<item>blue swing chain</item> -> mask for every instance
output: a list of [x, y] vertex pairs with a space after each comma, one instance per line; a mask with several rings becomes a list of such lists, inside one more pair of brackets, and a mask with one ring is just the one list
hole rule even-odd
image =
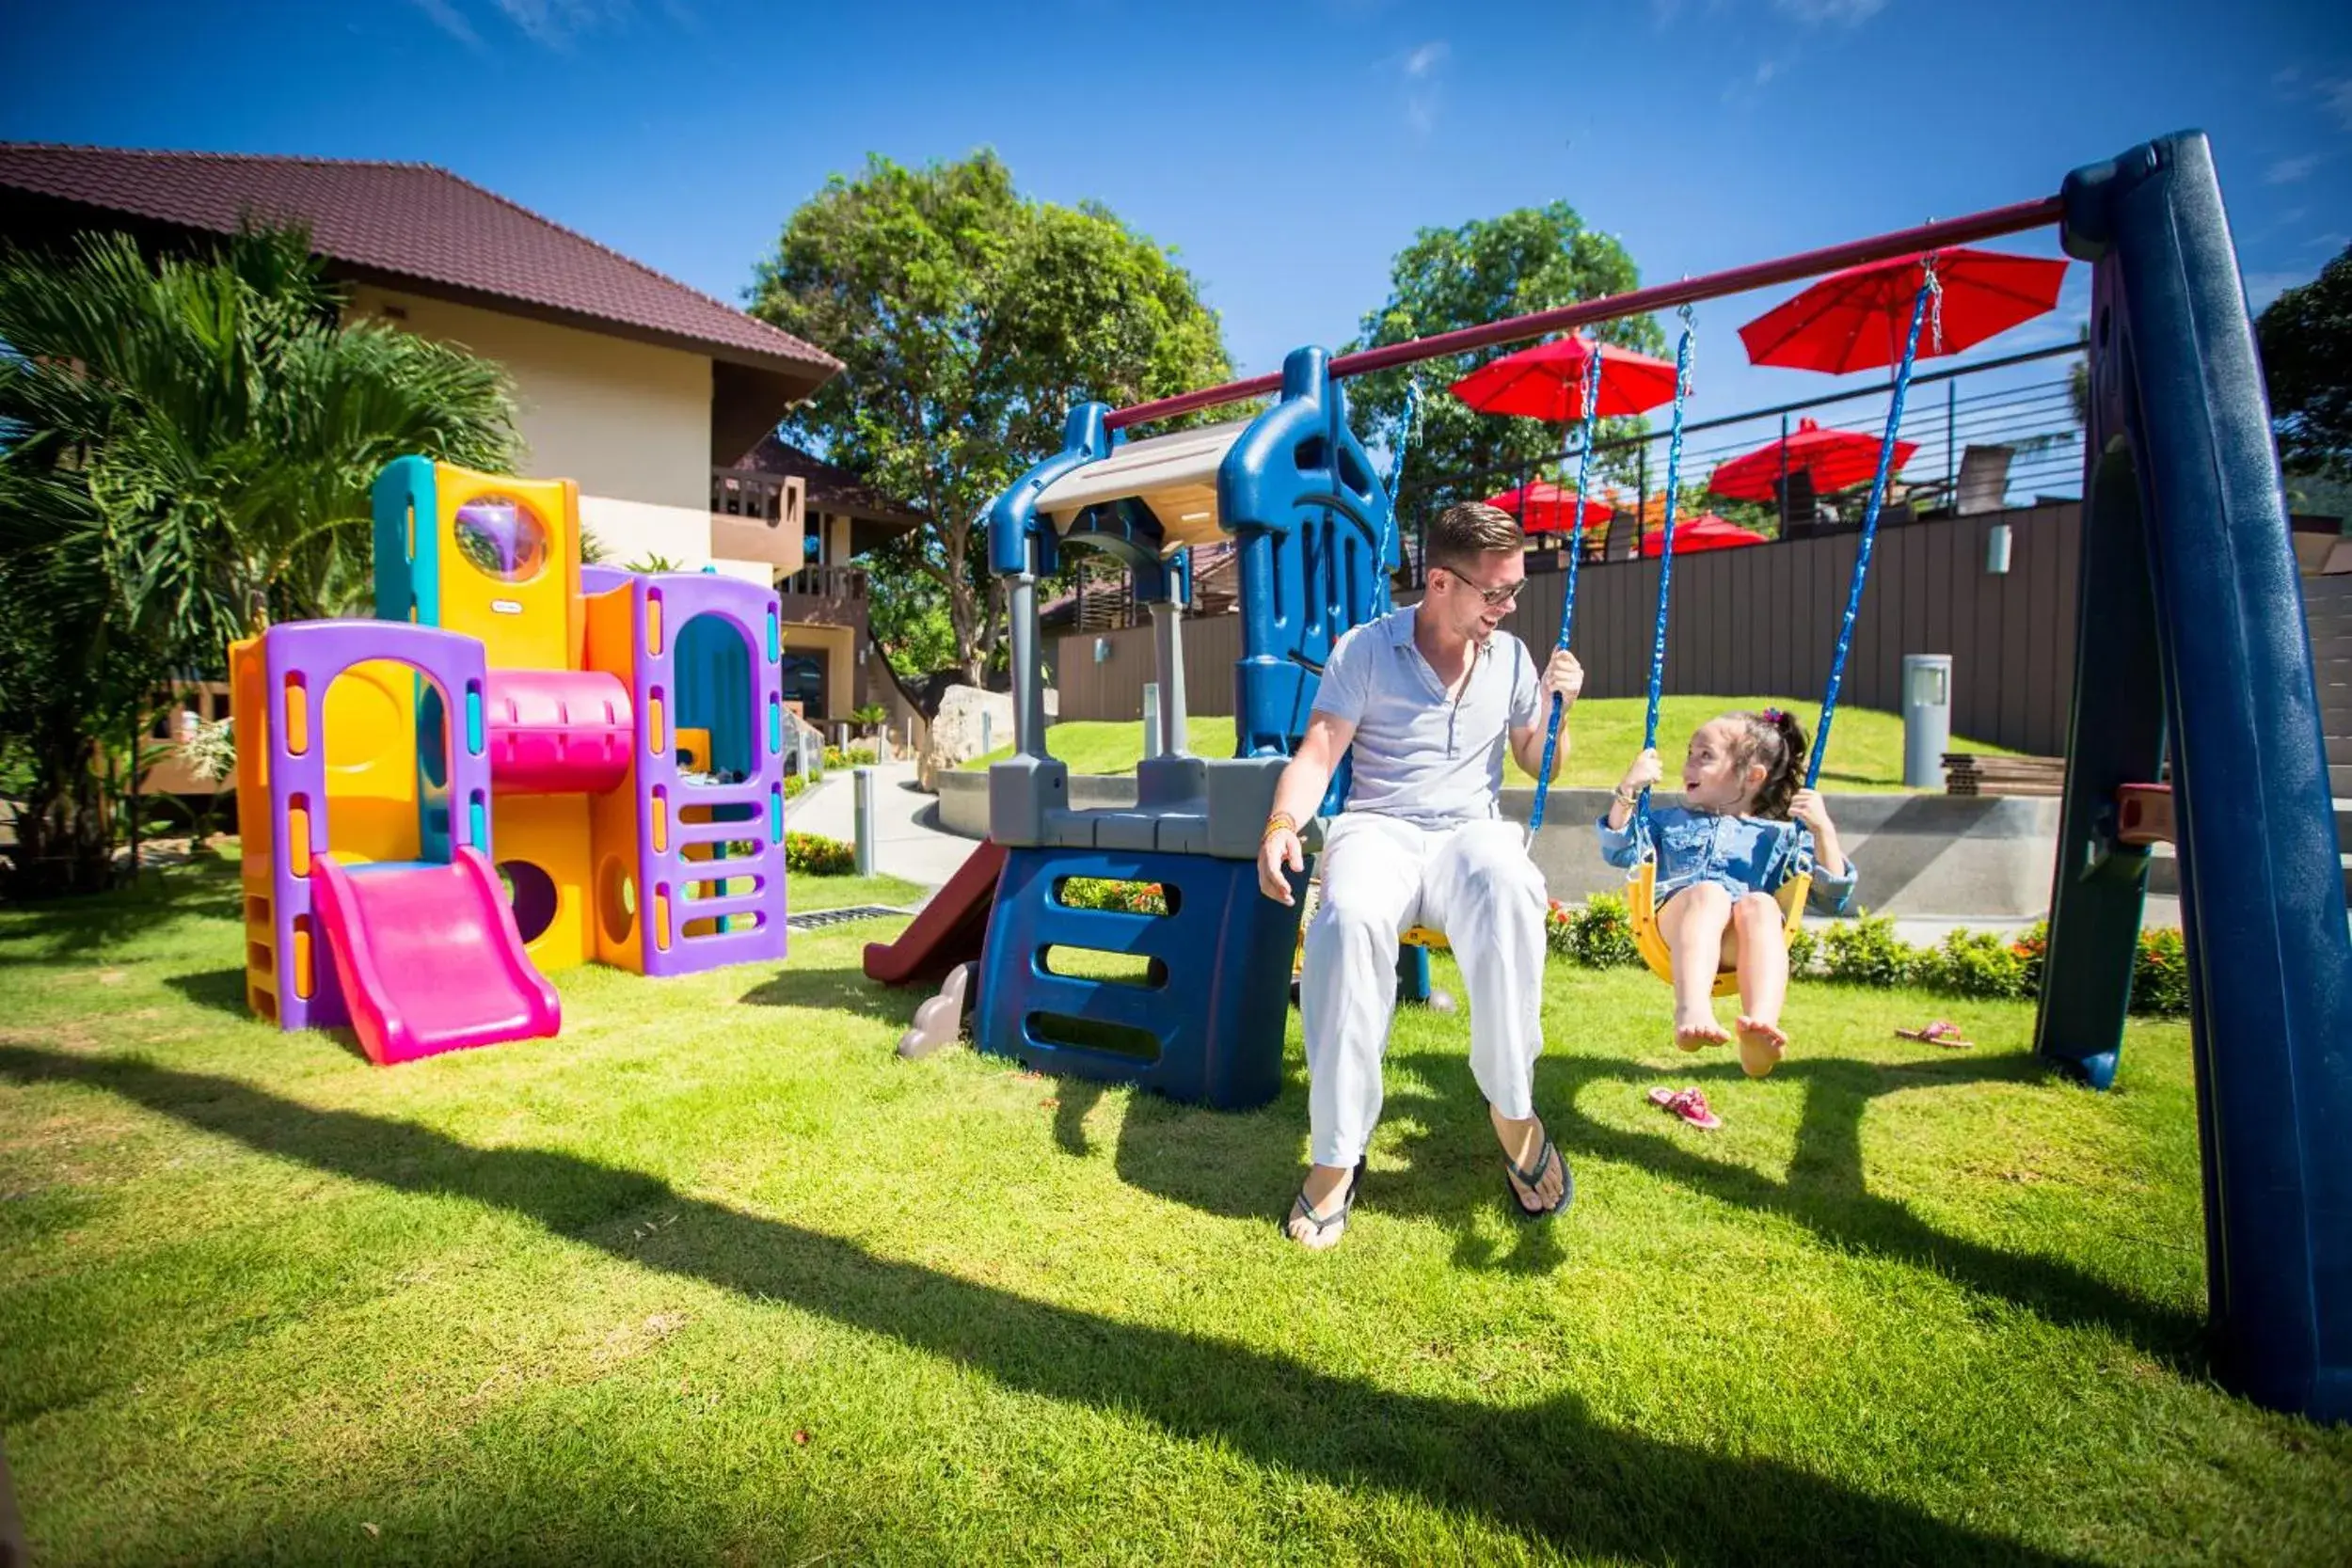
[[1392, 602], [1386, 557], [1392, 532], [1401, 530], [1401, 489], [1406, 471], [1406, 457], [1419, 425], [1422, 391], [1418, 375], [1407, 382], [1399, 434], [1388, 486], [1390, 504], [1383, 520], [1375, 574], [1378, 584], [1375, 610], [1385, 614]]
[[[1589, 355], [1582, 384], [1581, 449], [1562, 618], [1555, 651], [1570, 649], [1590, 468], [1597, 426], [1597, 404], [1602, 365], [1599, 343], [1596, 339]], [[1557, 692], [1550, 700], [1546, 741], [1529, 821], [1530, 840], [1543, 826], [1549, 790], [1555, 762], [1557, 743], [1565, 714], [1565, 704]], [[1563, 462], [1566, 458], [1565, 422]]]
[[[1677, 374], [1661, 555], [1661, 575], [1648, 684], [1644, 747], [1645, 752], [1656, 747], [1661, 706], [1662, 678], [1666, 651], [1675, 527], [1678, 503], [1679, 467], [1683, 449], [1685, 405], [1690, 388], [1693, 311], [1687, 304], [1678, 310], [1683, 325], [1677, 351]], [[1645, 785], [1637, 803], [1637, 816], [1646, 823], [1649, 814], [1649, 787]]]
[[[1804, 786], [1814, 789], [1823, 765], [1844, 671], [1872, 556], [1874, 540], [1923, 323], [1933, 309], [1934, 335], [1931, 352], [1941, 353], [1941, 285], [1935, 275], [1933, 256], [1925, 258], [1923, 282], [1915, 297], [1907, 341], [1893, 388], [1891, 404], [1867, 509], [1858, 549]], [[1662, 647], [1662, 594], [1661, 643]], [[1656, 677], [1653, 673], [1653, 705]]]

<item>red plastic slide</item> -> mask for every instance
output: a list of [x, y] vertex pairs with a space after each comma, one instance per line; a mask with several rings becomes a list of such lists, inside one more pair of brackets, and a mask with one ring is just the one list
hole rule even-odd
[[924, 907], [896, 942], [867, 944], [863, 968], [869, 980], [897, 987], [920, 980], [938, 981], [957, 965], [980, 958], [997, 884], [1007, 859], [1006, 849], [986, 839]]
[[318, 857], [310, 879], [314, 903], [354, 1027], [370, 1060], [385, 1065], [499, 1041], [555, 1036], [561, 1024], [557, 992], [529, 960], [502, 884], [479, 850], [460, 847], [449, 864], [405, 863], [345, 867], [327, 855]]

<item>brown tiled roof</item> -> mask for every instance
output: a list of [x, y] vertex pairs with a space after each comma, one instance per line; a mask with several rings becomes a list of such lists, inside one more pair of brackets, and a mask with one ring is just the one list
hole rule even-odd
[[437, 166], [420, 164], [0, 143], [0, 193], [18, 192], [183, 230], [232, 234], [246, 213], [267, 221], [307, 223], [315, 252], [361, 275], [408, 280], [619, 329], [617, 334], [688, 346], [723, 362], [786, 372], [813, 388], [840, 369], [838, 361], [816, 348]]
[[881, 523], [917, 527], [927, 520], [923, 515], [880, 493], [851, 471], [823, 461], [770, 434], [736, 466], [773, 474], [801, 477], [804, 483], [804, 503], [811, 511], [825, 511]]

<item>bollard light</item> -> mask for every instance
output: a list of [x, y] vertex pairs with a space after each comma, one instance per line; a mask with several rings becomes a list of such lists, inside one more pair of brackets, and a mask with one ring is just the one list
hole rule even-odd
[[859, 876], [872, 876], [875, 872], [874, 768], [862, 765], [853, 770], [855, 870]]

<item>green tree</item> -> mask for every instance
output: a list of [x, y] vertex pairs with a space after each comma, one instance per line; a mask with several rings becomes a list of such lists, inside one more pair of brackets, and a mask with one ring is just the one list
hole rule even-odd
[[[1573, 208], [1562, 201], [1469, 222], [1453, 229], [1423, 229], [1392, 261], [1390, 297], [1365, 318], [1349, 351], [1390, 344], [1632, 290], [1640, 285], [1636, 263], [1616, 238], [1588, 230]], [[1357, 425], [1393, 445], [1401, 433], [1408, 385], [1417, 377], [1422, 385], [1419, 426], [1408, 453], [1398, 514], [1409, 523], [1451, 500], [1480, 498], [1514, 482], [1496, 471], [1560, 454], [1563, 430], [1534, 420], [1476, 413], [1447, 394], [1444, 388], [1481, 365], [1529, 345], [1515, 343], [1363, 376], [1349, 383]], [[1607, 323], [1597, 330], [1601, 341], [1644, 353], [1663, 355], [1666, 339], [1653, 317], [1643, 315]], [[1640, 420], [1603, 420], [1597, 436], [1603, 441], [1645, 428]], [[1573, 484], [1573, 467], [1562, 482]]]
[[1094, 203], [1067, 208], [1021, 197], [1002, 161], [985, 150], [959, 162], [912, 169], [876, 156], [855, 180], [837, 175], [787, 220], [775, 254], [757, 270], [752, 313], [828, 348], [846, 370], [787, 419], [786, 434], [926, 512], [930, 527], [875, 558], [875, 636], [909, 701], [924, 704], [914, 683], [936, 669], [938, 618], [944, 614], [955, 667], [974, 677], [987, 671], [1004, 632], [1003, 604], [986, 569], [984, 507], [1022, 471], [1057, 448], [1068, 408], [1089, 399], [1130, 404], [1228, 377], [1219, 325], [1173, 255]]
[[2309, 284], [2284, 291], [2260, 314], [2256, 324], [2269, 399], [2283, 466], [2294, 473], [2352, 480], [2352, 246], [2347, 246]]
[[128, 748], [173, 675], [221, 668], [226, 644], [284, 616], [335, 613], [365, 602], [371, 573], [368, 486], [387, 461], [410, 452], [507, 472], [516, 451], [513, 402], [498, 366], [381, 325], [342, 325], [342, 293], [326, 280], [302, 231], [252, 230], [201, 254], [148, 257], [124, 235], [87, 235], [63, 253], [0, 252], [0, 737], [23, 791], [14, 884], [20, 894], [83, 890], [105, 881], [112, 832], [96, 778], [119, 746], [125, 773], [135, 776]]

